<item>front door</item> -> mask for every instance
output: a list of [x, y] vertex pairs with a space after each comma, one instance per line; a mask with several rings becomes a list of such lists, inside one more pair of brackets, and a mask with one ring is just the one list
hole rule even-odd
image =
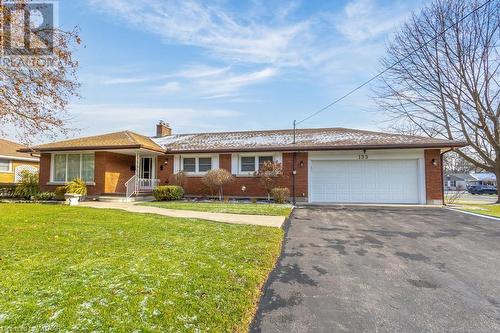
[[141, 157], [141, 159], [140, 178], [145, 179], [152, 179], [153, 177], [153, 173], [152, 175], [153, 169], [152, 170], [153, 163], [153, 159], [150, 157]]

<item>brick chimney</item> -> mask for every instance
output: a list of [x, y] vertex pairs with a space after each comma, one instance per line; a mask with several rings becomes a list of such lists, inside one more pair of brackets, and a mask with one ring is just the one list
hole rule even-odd
[[163, 121], [160, 121], [156, 126], [156, 135], [157, 137], [161, 137], [170, 136], [172, 133], [172, 129], [171, 129], [169, 124]]

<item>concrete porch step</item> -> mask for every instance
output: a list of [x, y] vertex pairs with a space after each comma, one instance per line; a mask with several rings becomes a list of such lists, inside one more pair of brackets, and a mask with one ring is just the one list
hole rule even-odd
[[154, 197], [151, 195], [143, 195], [133, 196], [129, 198], [125, 196], [112, 196], [102, 195], [104, 196], [99, 196], [96, 201], [105, 202], [122, 202], [122, 203], [126, 202], [147, 201], [154, 201]]

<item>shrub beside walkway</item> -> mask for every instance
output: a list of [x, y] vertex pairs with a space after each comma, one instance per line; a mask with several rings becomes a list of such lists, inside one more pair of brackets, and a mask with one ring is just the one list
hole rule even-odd
[[233, 214], [179, 210], [137, 205], [137, 202], [131, 203], [107, 202], [101, 202], [93, 201], [91, 202], [83, 202], [79, 205], [86, 207], [112, 209], [118, 209], [138, 213], [149, 213], [173, 217], [186, 218], [191, 218], [209, 220], [219, 222], [235, 224], [244, 224], [276, 227], [280, 228], [283, 224], [286, 218], [282, 216], [244, 215], [238, 214]]

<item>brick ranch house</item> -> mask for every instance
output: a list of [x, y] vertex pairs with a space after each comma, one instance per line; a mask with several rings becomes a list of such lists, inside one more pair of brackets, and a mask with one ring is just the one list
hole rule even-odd
[[156, 137], [149, 137], [126, 131], [44, 144], [31, 148], [40, 154], [40, 184], [43, 191], [52, 191], [58, 186], [79, 177], [87, 182], [89, 195], [97, 197], [112, 194], [127, 197], [151, 191], [155, 186], [169, 184], [172, 175], [182, 170], [186, 171], [185, 191], [187, 195], [195, 196], [204, 194], [201, 178], [209, 169], [223, 168], [235, 175], [235, 181], [224, 189], [224, 194], [233, 197], [265, 197], [266, 193], [253, 173], [266, 161], [277, 161], [282, 163], [286, 179], [283, 185], [291, 189], [299, 201], [314, 203], [390, 203], [413, 204], [443, 204], [442, 154], [452, 148], [465, 146], [462, 142], [342, 128], [297, 129], [295, 145], [292, 130], [251, 131], [189, 134], [174, 134], [167, 124], [159, 123]]

